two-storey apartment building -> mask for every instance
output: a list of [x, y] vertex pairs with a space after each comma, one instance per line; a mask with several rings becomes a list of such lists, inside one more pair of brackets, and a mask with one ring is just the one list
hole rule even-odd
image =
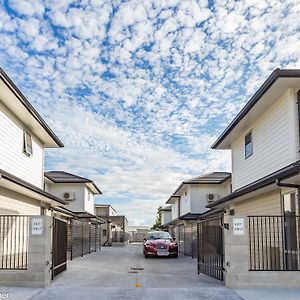
[[[51, 276], [55, 276], [66, 269], [66, 262], [57, 260], [58, 252], [53, 250], [56, 244], [58, 234], [64, 238], [66, 234], [66, 223], [60, 220], [51, 218], [53, 208], [68, 203], [62, 199], [44, 190], [44, 153], [46, 148], [58, 148], [63, 147], [62, 143], [4, 71], [0, 68], [0, 247], [0, 280], [3, 285], [42, 287], [50, 284]], [[64, 260], [64, 245], [59, 245], [58, 249], [62, 252], [61, 258]], [[62, 226], [65, 231], [58, 232], [54, 223]]]
[[224, 222], [229, 226], [225, 233], [225, 259], [224, 264], [226, 285], [231, 287], [270, 286], [299, 287], [300, 277], [300, 272], [289, 272], [300, 270], [299, 216], [300, 160], [299, 132], [300, 124], [300, 70], [284, 70], [276, 69], [263, 84], [220, 136], [211, 148], [218, 149], [230, 149], [232, 158], [232, 193], [207, 206], [211, 208], [221, 208], [227, 211]]
[[206, 205], [219, 199], [227, 195], [231, 192], [231, 174], [226, 172], [214, 172], [195, 177], [182, 182], [170, 197], [166, 203], [167, 204], [171, 204], [171, 222], [169, 222], [169, 230], [170, 234], [176, 237], [179, 245], [179, 252], [185, 253], [187, 255], [192, 255], [196, 249], [195, 245], [196, 243], [195, 238], [197, 231], [196, 227], [197, 221], [208, 209]]
[[63, 147], [63, 144], [8, 76], [1, 68], [0, 71], [0, 175], [0, 214], [11, 215], [35, 215], [46, 214], [50, 206], [55, 206], [65, 204], [65, 201], [43, 190], [44, 180], [44, 152], [46, 148], [56, 148]]
[[168, 205], [164, 207], [159, 207], [158, 212], [160, 214], [161, 220], [161, 229], [168, 229], [168, 225], [172, 220], [172, 205]]
[[98, 187], [91, 179], [86, 178], [76, 175], [72, 174], [62, 171], [49, 171], [45, 173], [45, 190], [54, 195], [58, 197], [63, 199], [68, 202], [68, 209], [76, 213], [87, 213], [93, 215], [95, 214], [94, 199], [96, 195], [102, 194], [101, 190]]

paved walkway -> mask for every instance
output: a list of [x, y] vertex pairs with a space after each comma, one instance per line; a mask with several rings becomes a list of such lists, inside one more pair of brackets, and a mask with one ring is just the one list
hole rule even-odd
[[[34, 296], [30, 299], [48, 300], [55, 299], [103, 299], [107, 300], [128, 299], [133, 299], [142, 300], [146, 299], [183, 300], [193, 299], [238, 300], [242, 299], [233, 291], [226, 288], [218, 281], [203, 275], [198, 276], [196, 270], [196, 261], [188, 257], [181, 256], [177, 259], [171, 258], [155, 258], [145, 259], [142, 253], [142, 245], [129, 245], [125, 247], [105, 247], [102, 252], [95, 253], [84, 257], [76, 259], [68, 264], [68, 270], [55, 279], [51, 287], [41, 290]], [[135, 272], [130, 268], [134, 268], [141, 269]]]
[[[57, 277], [48, 288], [44, 289], [0, 287], [0, 299], [8, 295], [10, 300], [47, 300], [58, 299], [87, 300], [91, 299], [108, 300], [148, 300], [159, 299], [166, 300], [170, 299], [175, 300], [222, 300], [269, 300], [300, 300], [300, 289], [238, 289], [234, 291], [226, 288], [219, 281], [204, 275], [197, 275], [196, 261], [188, 257], [181, 256], [177, 259], [167, 258], [157, 258], [145, 259], [142, 254], [142, 245], [129, 245], [125, 247], [106, 247], [102, 251], [76, 259], [68, 263], [68, 270]], [[141, 270], [134, 270], [130, 268], [136, 268]]]

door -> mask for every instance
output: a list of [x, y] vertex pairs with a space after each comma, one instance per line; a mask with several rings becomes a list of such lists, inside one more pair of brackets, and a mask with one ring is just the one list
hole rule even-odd
[[63, 221], [56, 218], [53, 218], [53, 227], [52, 248], [52, 279], [59, 274], [67, 269], [67, 231], [68, 231], [67, 227], [67, 223]]

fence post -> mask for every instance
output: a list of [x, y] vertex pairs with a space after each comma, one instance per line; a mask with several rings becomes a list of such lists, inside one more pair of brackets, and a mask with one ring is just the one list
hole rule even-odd
[[84, 233], [83, 235], [84, 231], [83, 227], [84, 229], [83, 222], [81, 222], [82, 231], [81, 234], [82, 250], [81, 248], [82, 252], [81, 250], [81, 257], [83, 257], [84, 243], [84, 239], [83, 241], [84, 237]]
[[71, 245], [70, 254], [70, 259], [72, 262], [73, 258], [73, 235], [74, 237], [73, 232], [73, 218], [70, 222], [70, 241]]
[[91, 253], [90, 249], [91, 251], [91, 225], [89, 221], [89, 254]]

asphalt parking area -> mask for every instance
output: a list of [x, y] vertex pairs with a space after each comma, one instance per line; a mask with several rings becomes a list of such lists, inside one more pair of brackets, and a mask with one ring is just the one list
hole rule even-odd
[[142, 245], [129, 245], [124, 247], [105, 247], [102, 251], [88, 255], [82, 258], [77, 258], [68, 264], [68, 270], [55, 279], [50, 287], [38, 291], [31, 299], [107, 299], [136, 299], [140, 300], [149, 299], [177, 300], [200, 299], [227, 299], [234, 300], [242, 299], [233, 291], [224, 287], [221, 282], [204, 275], [197, 275], [196, 266], [196, 261], [189, 257], [181, 256], [177, 258], [153, 258], [145, 259], [142, 253]]

